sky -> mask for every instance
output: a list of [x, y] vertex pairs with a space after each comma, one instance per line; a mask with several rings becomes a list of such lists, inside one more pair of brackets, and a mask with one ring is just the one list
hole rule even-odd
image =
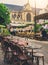
[[[39, 8], [45, 8], [47, 6], [48, 2], [48, 0], [29, 0], [29, 2], [31, 6], [31, 7], [35, 7], [35, 1], [36, 3], [36, 7]], [[21, 5], [21, 6], [25, 5], [28, 1], [28, 0], [0, 0], [0, 3], [12, 4], [17, 5]]]

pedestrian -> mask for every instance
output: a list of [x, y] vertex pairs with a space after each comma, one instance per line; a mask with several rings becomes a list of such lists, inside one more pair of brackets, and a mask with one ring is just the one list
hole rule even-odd
[[44, 28], [43, 30], [42, 28], [41, 35], [42, 33], [42, 38], [45, 39], [47, 38], [47, 33]]

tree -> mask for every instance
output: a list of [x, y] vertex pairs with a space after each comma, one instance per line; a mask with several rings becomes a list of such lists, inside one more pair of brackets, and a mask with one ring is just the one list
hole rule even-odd
[[10, 14], [8, 9], [4, 4], [0, 3], [0, 24], [2, 25], [6, 25], [10, 23]]

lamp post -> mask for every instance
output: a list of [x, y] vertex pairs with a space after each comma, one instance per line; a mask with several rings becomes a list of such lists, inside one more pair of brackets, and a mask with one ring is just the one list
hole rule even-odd
[[35, 3], [35, 14], [34, 25], [34, 31], [36, 37], [36, 0]]

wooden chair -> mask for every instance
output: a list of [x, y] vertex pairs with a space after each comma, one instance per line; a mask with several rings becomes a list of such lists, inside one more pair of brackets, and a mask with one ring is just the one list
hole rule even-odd
[[17, 55], [19, 54], [16, 53], [16, 49], [14, 49], [14, 45], [11, 43], [9, 43], [8, 49], [6, 49], [4, 57], [4, 60], [8, 59], [7, 60], [6, 62], [10, 64], [10, 63], [13, 64], [11, 63], [15, 64], [13, 63], [18, 63], [17, 60]]
[[4, 53], [6, 51], [9, 45], [7, 38], [5, 41], [4, 37], [1, 42], [1, 46]]
[[18, 49], [19, 54], [18, 55], [18, 60], [20, 61], [18, 61], [20, 65], [24, 64], [22, 63], [29, 61], [27, 60], [32, 60], [32, 58], [31, 58], [25, 54], [20, 46], [18, 46], [19, 48], [18, 47], [19, 51]]

